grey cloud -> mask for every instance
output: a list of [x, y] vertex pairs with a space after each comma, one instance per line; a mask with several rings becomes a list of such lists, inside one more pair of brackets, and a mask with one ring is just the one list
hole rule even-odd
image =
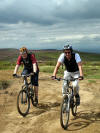
[[[100, 13], [99, 15], [100, 10], [99, 6], [100, 4], [99, 0], [76, 0], [64, 0], [2, 0], [2, 4], [0, 0], [0, 48], [3, 47], [11, 47], [18, 48], [24, 45], [30, 48], [40, 49], [41, 48], [55, 48], [62, 49], [64, 44], [66, 44], [66, 42], [70, 42], [75, 49], [84, 50], [94, 50], [93, 47], [96, 47], [96, 50], [100, 49], [100, 37], [99, 39], [100, 33]], [[87, 49], [90, 48], [92, 49]]]
[[4, 10], [1, 9], [0, 14], [0, 22], [9, 23], [16, 23], [20, 21], [27, 22], [32, 22], [42, 24], [46, 24], [50, 25], [53, 24], [54, 20], [54, 19], [51, 13], [52, 7], [50, 2], [45, 0], [42, 1], [42, 4], [40, 0], [33, 0], [35, 1], [31, 0], [27, 1], [23, 0], [19, 1], [20, 0], [16, 1], [15, 1]]
[[[75, 50], [88, 52], [99, 53], [100, 53], [100, 36], [98, 37], [93, 38], [87, 37], [85, 37], [81, 39], [77, 42], [74, 41], [73, 46], [75, 49]], [[80, 44], [81, 44], [81, 45], [80, 46]]]
[[0, 8], [0, 22], [9, 23], [18, 23], [19, 21], [36, 23], [44, 25], [50, 25], [61, 22], [65, 21], [65, 19], [69, 20], [70, 19], [74, 20], [75, 19], [87, 19], [100, 18], [100, 7], [99, 9], [100, 1], [98, 0], [77, 0], [77, 2], [74, 0], [60, 0], [62, 1], [56, 0], [50, 0], [52, 1], [46, 0], [27, 0], [29, 1], [21, 0], [11, 0], [11, 2], [9, 2], [6, 0], [4, 0], [4, 5], [2, 0], [2, 8]]
[[73, 0], [69, 1], [70, 0], [66, 1], [66, 0], [61, 4], [63, 5], [57, 6], [56, 5], [56, 10], [55, 15], [58, 17], [60, 17], [64, 19], [73, 19], [71, 20], [76, 19], [88, 19], [92, 18], [90, 19], [96, 18], [100, 18], [100, 12], [99, 14], [100, 10], [99, 5], [100, 5], [100, 1], [98, 0], [76, 0], [78, 1]]

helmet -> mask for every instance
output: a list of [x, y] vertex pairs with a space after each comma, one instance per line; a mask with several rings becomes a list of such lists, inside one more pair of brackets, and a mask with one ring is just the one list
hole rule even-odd
[[73, 51], [72, 46], [70, 45], [65, 45], [63, 49], [64, 50], [71, 50], [72, 53]]
[[18, 50], [22, 53], [27, 53], [28, 51], [26, 47], [23, 47]]

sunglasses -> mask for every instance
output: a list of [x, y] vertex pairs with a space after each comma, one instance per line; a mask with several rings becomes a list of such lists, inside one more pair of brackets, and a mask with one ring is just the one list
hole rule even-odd
[[66, 54], [71, 54], [71, 52], [63, 52]]
[[27, 53], [25, 52], [20, 52], [20, 55], [25, 55]]

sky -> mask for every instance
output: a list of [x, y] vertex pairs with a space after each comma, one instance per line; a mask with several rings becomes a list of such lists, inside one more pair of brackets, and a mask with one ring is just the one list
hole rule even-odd
[[72, 45], [73, 49], [80, 51], [82, 51], [100, 53], [100, 0], [0, 0], [0, 48], [19, 48], [25, 46], [30, 49], [63, 49], [64, 44], [65, 45]]

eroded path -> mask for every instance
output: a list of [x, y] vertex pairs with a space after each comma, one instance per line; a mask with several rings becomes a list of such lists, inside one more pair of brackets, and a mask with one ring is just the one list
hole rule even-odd
[[39, 93], [39, 104], [38, 108], [36, 108], [31, 105], [30, 111], [28, 115], [24, 118], [18, 114], [16, 106], [16, 101], [19, 90], [21, 89], [22, 81], [18, 79], [14, 80], [11, 76], [12, 75], [12, 71], [0, 71], [0, 80], [6, 80], [4, 79], [10, 80], [10, 86], [5, 90], [0, 90], [0, 133], [51, 133], [63, 133], [67, 132], [72, 133], [100, 133], [100, 80], [95, 80], [95, 82], [90, 82], [87, 80], [81, 81], [80, 84], [81, 105], [78, 109], [78, 113], [76, 118], [75, 116], [75, 118], [71, 115], [69, 123], [69, 126], [67, 131], [62, 129], [60, 125], [59, 118], [60, 109], [61, 97], [62, 99], [61, 91], [62, 83], [57, 81], [52, 81], [50, 78], [51, 74], [40, 73], [40, 77], [39, 84], [40, 82]]

